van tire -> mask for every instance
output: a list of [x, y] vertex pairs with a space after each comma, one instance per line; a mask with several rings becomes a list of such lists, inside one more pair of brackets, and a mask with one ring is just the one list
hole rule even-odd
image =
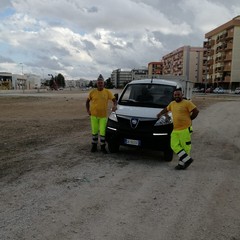
[[108, 149], [110, 153], [115, 153], [119, 151], [119, 149], [120, 145], [116, 142], [112, 141], [113, 142], [109, 142], [108, 145]]
[[173, 157], [173, 150], [171, 149], [167, 149], [169, 150], [165, 150], [164, 153], [164, 159], [167, 163], [168, 162], [172, 161]]

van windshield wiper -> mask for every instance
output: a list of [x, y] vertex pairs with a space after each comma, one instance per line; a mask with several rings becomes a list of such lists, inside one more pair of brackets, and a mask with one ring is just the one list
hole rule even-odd
[[139, 102], [134, 99], [125, 99], [120, 101], [122, 102], [120, 103], [130, 103], [128, 102], [132, 103]]

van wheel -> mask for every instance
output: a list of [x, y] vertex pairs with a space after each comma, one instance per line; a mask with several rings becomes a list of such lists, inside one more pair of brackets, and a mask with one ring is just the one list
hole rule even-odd
[[110, 153], [115, 153], [119, 151], [119, 149], [120, 145], [116, 142], [112, 141], [113, 142], [109, 142], [108, 145], [108, 149]]
[[165, 150], [164, 153], [164, 160], [168, 162], [172, 161], [173, 157], [173, 153], [172, 149], [167, 149], [169, 150]]

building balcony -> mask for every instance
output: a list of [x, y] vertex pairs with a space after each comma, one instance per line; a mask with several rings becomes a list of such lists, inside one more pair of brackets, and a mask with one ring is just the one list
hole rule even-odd
[[213, 69], [209, 69], [208, 72], [208, 74], [213, 74]]
[[215, 73], [222, 73], [224, 69], [223, 65], [222, 67], [216, 67], [215, 69]]
[[227, 62], [232, 61], [232, 57], [231, 56], [227, 56], [224, 58], [224, 62]]
[[220, 40], [224, 40], [227, 36], [227, 32], [226, 32], [221, 35], [220, 36]]
[[228, 31], [227, 34], [226, 39], [232, 39], [233, 37], [233, 31]]
[[203, 57], [207, 57], [215, 55], [214, 54], [214, 50], [213, 49], [209, 49], [203, 52]]
[[213, 39], [211, 39], [207, 41], [204, 41], [203, 47], [205, 48], [209, 48], [213, 46], [214, 46], [215, 42], [215, 40]]
[[174, 55], [173, 58], [174, 62], [175, 61], [179, 59], [179, 56], [178, 55]]
[[224, 71], [231, 71], [231, 66], [224, 66]]
[[224, 81], [225, 82], [231, 82], [231, 76], [225, 76]]
[[233, 48], [233, 43], [227, 43], [227, 45], [225, 49], [226, 50], [232, 50]]
[[209, 41], [204, 41], [203, 46], [205, 48], [210, 48], [210, 44]]
[[208, 55], [208, 51], [206, 50], [204, 50], [203, 55], [204, 58], [207, 58]]
[[207, 60], [207, 65], [213, 65], [213, 59], [209, 59], [211, 60]]
[[226, 49], [225, 48], [223, 45], [218, 47], [217, 46], [216, 53], [222, 52]]
[[205, 76], [207, 73], [207, 69], [205, 69], [202, 71], [202, 75]]
[[209, 43], [211, 45], [209, 46], [214, 46], [215, 44], [215, 40], [213, 39], [211, 39]]
[[212, 48], [208, 53], [209, 56], [213, 56], [214, 54], [214, 50]]
[[224, 61], [224, 57], [222, 56], [218, 57], [215, 58], [215, 63], [222, 63]]

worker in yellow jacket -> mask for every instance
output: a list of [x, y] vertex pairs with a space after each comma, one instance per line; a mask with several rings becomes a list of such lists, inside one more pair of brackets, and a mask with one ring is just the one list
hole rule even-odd
[[183, 98], [183, 94], [181, 89], [176, 89], [173, 94], [175, 100], [173, 101], [157, 115], [158, 118], [170, 111], [172, 112], [173, 122], [173, 130], [171, 134], [171, 147], [173, 151], [177, 154], [179, 158], [179, 162], [175, 169], [179, 170], [183, 170], [187, 168], [194, 160], [190, 157], [191, 145], [192, 124], [192, 120], [196, 118], [199, 112], [196, 106], [190, 101]]
[[112, 92], [105, 88], [104, 87], [104, 79], [102, 75], [100, 74], [97, 80], [97, 88], [90, 91], [90, 92], [86, 101], [86, 108], [91, 120], [92, 140], [92, 145], [91, 152], [96, 152], [97, 150], [97, 146], [99, 138], [99, 134], [100, 136], [100, 142], [101, 150], [103, 153], [107, 153], [105, 146], [106, 146], [105, 142], [106, 126], [107, 122], [108, 106], [108, 101], [110, 100], [113, 102], [112, 111], [116, 111], [116, 100]]

